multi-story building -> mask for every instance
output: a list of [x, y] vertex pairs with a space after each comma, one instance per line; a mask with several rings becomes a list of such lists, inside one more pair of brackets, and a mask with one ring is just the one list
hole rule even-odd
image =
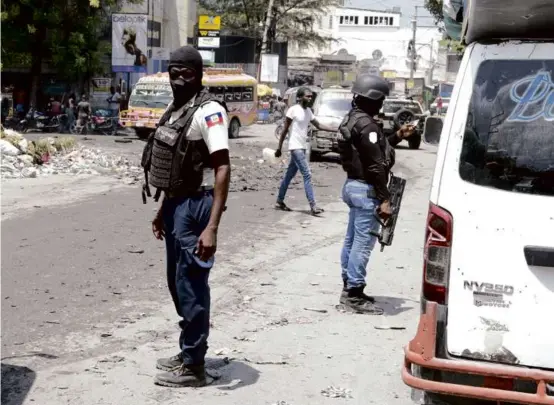
[[[409, 77], [411, 64], [409, 55], [413, 34], [412, 28], [401, 26], [401, 10], [397, 7], [387, 10], [375, 10], [346, 7], [330, 8], [325, 15], [320, 15], [314, 28], [321, 36], [333, 38], [326, 46], [311, 46], [300, 43], [290, 43], [289, 48], [289, 71], [305, 72], [310, 69], [317, 71], [325, 70], [326, 60], [335, 59], [329, 68], [330, 76], [336, 77], [337, 60], [342, 55], [350, 61], [341, 67], [372, 72], [388, 72], [389, 77]], [[414, 78], [429, 78], [436, 66], [438, 46], [441, 35], [436, 28], [417, 28], [416, 33], [415, 50], [417, 55]], [[326, 80], [314, 73], [314, 83], [319, 85], [318, 80]], [[351, 62], [354, 56], [356, 63]]]

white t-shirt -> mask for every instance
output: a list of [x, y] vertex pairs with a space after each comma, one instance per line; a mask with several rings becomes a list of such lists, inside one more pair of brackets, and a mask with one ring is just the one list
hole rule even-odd
[[[197, 109], [193, 116], [191, 124], [186, 134], [186, 139], [191, 140], [197, 140], [204, 139], [210, 154], [222, 150], [229, 150], [228, 133], [228, 128], [229, 124], [227, 114], [224, 108], [218, 103], [214, 101], [210, 101]], [[208, 167], [204, 171], [202, 186], [213, 186], [215, 181], [214, 170]], [[181, 117], [186, 109], [194, 103], [194, 99], [178, 110], [174, 111], [169, 119], [169, 123], [171, 124]]]
[[118, 92], [115, 92], [111, 97], [110, 109], [119, 111], [120, 106], [121, 105], [117, 102], [120, 101], [122, 97], [121, 96]]
[[308, 145], [308, 130], [310, 123], [314, 118], [314, 116], [310, 108], [303, 108], [299, 103], [289, 108], [287, 112], [286, 117], [292, 120], [289, 130], [289, 150], [302, 149], [307, 149]]

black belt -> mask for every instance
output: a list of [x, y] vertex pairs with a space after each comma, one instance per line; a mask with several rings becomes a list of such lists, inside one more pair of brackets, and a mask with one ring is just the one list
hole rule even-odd
[[180, 190], [172, 192], [167, 192], [165, 193], [168, 199], [169, 198], [184, 198], [197, 197], [207, 194], [205, 193], [213, 192], [214, 187], [212, 186], [202, 186], [196, 190]]

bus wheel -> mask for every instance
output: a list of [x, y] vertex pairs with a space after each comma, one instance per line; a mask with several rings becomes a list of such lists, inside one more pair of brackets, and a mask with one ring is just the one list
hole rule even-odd
[[240, 123], [239, 121], [236, 117], [232, 119], [229, 126], [229, 138], [234, 139], [239, 137], [240, 127]]

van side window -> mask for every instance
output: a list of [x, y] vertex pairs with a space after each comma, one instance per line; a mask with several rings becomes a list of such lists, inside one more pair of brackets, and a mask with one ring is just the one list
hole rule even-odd
[[477, 185], [515, 192], [554, 196], [554, 60], [489, 60], [483, 62], [478, 69], [467, 116], [460, 159], [459, 171], [462, 179]]

